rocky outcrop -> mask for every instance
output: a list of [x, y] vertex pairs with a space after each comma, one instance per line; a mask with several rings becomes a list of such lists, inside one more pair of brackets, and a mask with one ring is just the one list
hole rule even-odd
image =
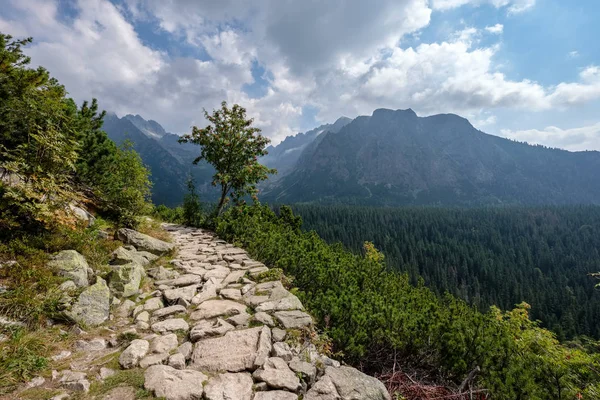
[[163, 255], [172, 252], [175, 248], [174, 244], [163, 241], [141, 233], [131, 229], [123, 228], [117, 231], [117, 235], [118, 239], [127, 244], [133, 245], [138, 251], [145, 251], [157, 255]]
[[203, 391], [203, 383], [209, 378], [200, 372], [191, 370], [178, 370], [165, 365], [155, 365], [147, 369], [144, 376], [145, 380], [145, 388], [154, 392], [156, 396], [163, 397], [167, 400], [202, 400]]
[[47, 265], [50, 268], [56, 269], [58, 275], [66, 278], [74, 282], [76, 286], [80, 288], [87, 287], [89, 284], [89, 279], [93, 272], [89, 266], [84, 256], [74, 250], [65, 250], [58, 253], [51, 258]]
[[106, 283], [102, 278], [98, 277], [96, 283], [90, 286], [81, 293], [78, 299], [71, 307], [71, 309], [65, 312], [66, 316], [76, 322], [85, 326], [96, 326], [108, 320], [110, 308], [110, 291]]

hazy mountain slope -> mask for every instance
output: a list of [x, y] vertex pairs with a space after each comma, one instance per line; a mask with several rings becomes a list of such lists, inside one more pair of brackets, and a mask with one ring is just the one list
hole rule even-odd
[[104, 120], [103, 128], [107, 133], [110, 138], [118, 144], [122, 143], [127, 139], [133, 142], [134, 148], [140, 155], [144, 163], [150, 170], [153, 184], [152, 193], [153, 202], [157, 204], [163, 204], [171, 206], [177, 205], [182, 201], [182, 197], [186, 189], [186, 168], [156, 141], [139, 130], [129, 119], [125, 118], [120, 119], [114, 114], [107, 114]]
[[352, 120], [346, 117], [342, 117], [332, 124], [325, 124], [305, 133], [299, 133], [294, 136], [288, 136], [281, 143], [276, 146], [271, 146], [267, 147], [268, 155], [262, 158], [261, 162], [271, 168], [277, 168], [278, 174], [273, 178], [279, 179], [291, 171], [305, 149], [316, 139], [326, 131], [336, 132], [352, 121]]
[[474, 128], [466, 119], [450, 114], [420, 118], [411, 110], [394, 110], [378, 109], [370, 116], [358, 117], [337, 132], [329, 132], [321, 137], [314, 150], [304, 152], [292, 172], [267, 189], [264, 198], [269, 201], [286, 202], [338, 202], [383, 205], [422, 204], [451, 204], [464, 205], [497, 203], [545, 204], [600, 203], [600, 181], [594, 176], [600, 167], [600, 152], [570, 152], [515, 142], [483, 133]]

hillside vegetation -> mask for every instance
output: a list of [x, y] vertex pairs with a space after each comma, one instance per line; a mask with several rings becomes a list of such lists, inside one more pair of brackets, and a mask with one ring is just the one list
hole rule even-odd
[[314, 230], [329, 243], [340, 242], [355, 252], [361, 252], [364, 241], [372, 241], [386, 256], [386, 264], [391, 270], [408, 273], [414, 284], [421, 277], [427, 286], [440, 295], [447, 291], [484, 311], [493, 304], [507, 310], [524, 300], [531, 305], [531, 317], [556, 333], [562, 339], [585, 335], [600, 337], [600, 294], [587, 274], [600, 271], [600, 206], [567, 206], [509, 207], [466, 209], [454, 208], [388, 208], [336, 206], [293, 205], [294, 211], [303, 218], [305, 230]]

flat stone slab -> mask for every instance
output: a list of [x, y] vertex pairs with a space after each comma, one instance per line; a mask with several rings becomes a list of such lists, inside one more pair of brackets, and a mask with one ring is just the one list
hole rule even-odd
[[181, 313], [186, 311], [186, 307], [179, 305], [173, 305], [175, 306], [171, 306], [164, 308], [159, 309], [153, 312], [153, 317], [159, 318], [163, 318], [172, 315]]
[[[196, 343], [193, 352], [191, 360], [191, 368], [204, 371], [217, 371], [240, 372], [254, 367], [257, 356], [265, 352], [259, 348], [259, 342], [263, 334], [267, 336], [261, 327], [247, 329], [230, 331], [221, 337], [205, 339]], [[268, 337], [269, 341], [267, 355], [270, 350], [270, 330]]]
[[297, 310], [291, 311], [279, 311], [274, 314], [275, 318], [283, 325], [285, 329], [296, 329], [306, 327], [312, 325], [312, 317], [304, 312]]
[[230, 316], [242, 313], [246, 311], [247, 306], [231, 300], [207, 300], [202, 302], [190, 316], [191, 320], [196, 320], [207, 319], [225, 315]]
[[162, 255], [170, 252], [175, 248], [174, 244], [163, 241], [141, 233], [131, 229], [122, 228], [117, 231], [117, 238], [125, 243], [133, 245], [137, 250], [149, 252], [156, 255]]
[[167, 302], [171, 303], [175, 302], [181, 298], [189, 302], [190, 302], [195, 295], [198, 287], [198, 285], [192, 285], [173, 289], [164, 290], [163, 295]]
[[189, 329], [189, 325], [185, 320], [178, 318], [174, 319], [170, 319], [156, 323], [151, 326], [152, 330], [157, 333], [161, 333], [172, 332], [180, 330], [187, 332]]
[[203, 383], [208, 379], [207, 376], [198, 371], [186, 370], [178, 370], [166, 365], [155, 365], [148, 368], [144, 375], [145, 382], [144, 387], [148, 390], [152, 390], [157, 397], [163, 397], [167, 400], [201, 400], [203, 395]]
[[[254, 400], [298, 400], [298, 396], [295, 394], [290, 392], [279, 390], [272, 391], [258, 392], [255, 395]], [[323, 400], [335, 400], [338, 398], [323, 398]]]
[[203, 320], [198, 324], [191, 329], [189, 336], [191, 341], [195, 342], [206, 337], [220, 336], [225, 334], [227, 332], [235, 329], [233, 325], [219, 318], [215, 321], [207, 320]]
[[205, 391], [204, 395], [207, 400], [252, 400], [253, 392], [253, 379], [249, 373], [224, 373], [210, 379], [204, 389]]

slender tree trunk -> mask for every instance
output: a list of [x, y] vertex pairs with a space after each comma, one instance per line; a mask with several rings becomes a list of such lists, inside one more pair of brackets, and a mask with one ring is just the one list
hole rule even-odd
[[224, 204], [228, 189], [226, 185], [223, 185], [222, 188], [220, 200], [215, 211], [215, 217], [218, 217], [220, 214]]

